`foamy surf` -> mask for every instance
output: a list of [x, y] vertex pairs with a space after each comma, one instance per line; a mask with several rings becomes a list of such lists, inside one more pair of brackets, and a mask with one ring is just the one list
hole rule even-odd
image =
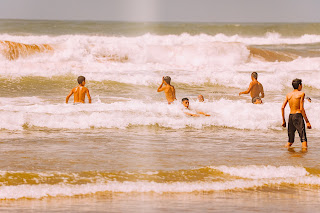
[[[320, 90], [320, 86], [316, 80], [319, 76], [320, 64], [319, 58], [312, 54], [308, 57], [297, 56], [295, 52], [274, 50], [256, 46], [252, 47], [249, 45], [273, 44], [284, 44], [288, 45], [297, 44], [309, 44], [320, 42], [320, 36], [314, 35], [305, 35], [298, 38], [284, 38], [280, 35], [273, 33], [260, 37], [246, 38], [241, 36], [211, 35], [191, 35], [187, 34], [162, 36], [147, 34], [136, 37], [116, 37], [69, 35], [65, 35], [53, 37], [43, 36], [22, 36], [0, 35], [1, 46], [0, 75], [17, 78], [27, 76], [36, 76], [47, 77], [73, 75], [84, 75], [89, 79], [95, 81], [114, 81], [123, 83], [148, 86], [157, 84], [163, 75], [170, 75], [175, 83], [179, 83], [191, 85], [208, 83], [240, 88], [244, 88], [250, 79], [248, 73], [258, 70], [262, 72], [259, 79], [267, 91], [276, 91], [283, 90], [294, 78], [298, 77], [304, 80], [303, 84]], [[273, 78], [276, 72], [278, 78]]]
[[272, 166], [259, 166], [254, 165], [250, 166], [232, 167], [223, 166], [215, 167], [211, 167], [211, 168], [219, 170], [223, 172], [224, 173], [244, 178], [256, 179], [275, 178], [297, 178], [309, 175], [309, 174], [304, 167], [283, 166], [278, 167]]
[[[157, 210], [204, 212], [213, 209], [218, 212], [251, 211], [287, 211], [312, 212], [319, 203], [320, 172], [318, 162], [319, 150], [316, 143], [320, 126], [317, 120], [319, 112], [320, 24], [247, 24], [125, 23], [89, 22], [2, 20], [0, 24], [0, 68], [1, 89], [0, 108], [0, 148], [1, 152], [0, 171], [0, 198], [2, 211], [31, 211], [39, 212], [54, 211], [77, 212], [93, 210], [119, 212], [133, 211], [140, 212], [146, 209]], [[305, 101], [305, 108], [313, 129], [307, 130], [308, 150], [301, 149], [298, 133], [292, 149], [283, 148], [287, 138], [287, 129], [282, 127], [281, 106], [286, 94], [292, 90], [291, 82], [295, 77], [303, 80], [303, 91], [312, 99], [312, 103]], [[93, 100], [92, 104], [72, 104], [73, 96], [68, 105], [64, 104], [66, 96], [77, 84], [76, 80], [79, 75], [84, 75]], [[237, 96], [239, 92], [248, 88], [251, 72], [258, 72], [258, 79], [264, 86], [265, 96], [263, 105], [252, 105], [250, 95]], [[162, 76], [170, 75], [176, 90], [177, 104], [168, 105], [163, 93], [156, 93]], [[208, 113], [210, 117], [188, 117], [182, 112], [180, 100], [188, 96], [192, 108]], [[198, 94], [204, 95], [205, 103], [196, 102]], [[52, 48], [48, 51], [44, 45], [48, 45]], [[286, 117], [290, 114], [287, 106]]]
[[[36, 104], [16, 103], [12, 100], [4, 99], [0, 99], [1, 104], [0, 109], [0, 117], [2, 121], [0, 125], [0, 129], [15, 130], [22, 130], [28, 128], [70, 129], [110, 128], [117, 128], [124, 129], [131, 126], [158, 126], [175, 129], [190, 128], [190, 127], [200, 129], [206, 127], [226, 127], [239, 129], [264, 130], [272, 129], [280, 131], [282, 122], [280, 113], [281, 103], [266, 103], [262, 105], [253, 105], [242, 100], [236, 101], [227, 100], [223, 99], [210, 101], [205, 103], [191, 102], [191, 108], [212, 115], [209, 117], [204, 116], [196, 118], [185, 115], [183, 111], [183, 106], [179, 103], [169, 105], [166, 103], [154, 102], [156, 103], [134, 100], [123, 102], [84, 104], [80, 105], [66, 104], [52, 104], [40, 103]], [[320, 122], [315, 119], [320, 110], [319, 103], [306, 104], [305, 108], [308, 112], [309, 117], [314, 129], [320, 129]], [[30, 99], [31, 103], [38, 99]], [[287, 115], [290, 113], [286, 111]]]
[[[253, 166], [232, 167], [222, 166], [207, 168], [200, 168], [198, 173], [204, 169], [208, 172], [208, 177], [214, 174], [219, 176], [219, 173], [212, 173], [212, 170], [220, 171], [234, 177], [228, 177], [223, 181], [219, 180], [205, 181], [172, 181], [166, 182], [152, 181], [152, 176], [157, 176], [161, 174], [153, 172], [148, 174], [144, 172], [143, 176], [147, 180], [125, 181], [114, 181], [102, 176], [98, 173], [91, 173], [97, 175], [98, 181], [95, 183], [77, 184], [73, 184], [61, 182], [57, 184], [38, 183], [32, 184], [10, 185], [3, 184], [0, 188], [0, 199], [34, 198], [38, 199], [48, 197], [86, 195], [91, 195], [99, 192], [124, 193], [147, 193], [151, 192], [158, 193], [181, 193], [204, 192], [224, 191], [229, 190], [235, 190], [239, 191], [261, 187], [276, 187], [284, 184], [291, 187], [298, 187], [303, 185], [307, 185], [316, 187], [320, 185], [320, 177], [317, 175], [310, 175], [304, 167], [284, 166]], [[58, 174], [66, 180], [71, 178], [76, 179], [79, 175]], [[179, 175], [183, 175], [188, 173], [188, 171], [170, 171]], [[189, 178], [193, 179], [196, 174], [197, 170], [194, 170]], [[43, 178], [51, 177], [54, 174], [42, 174]], [[112, 180], [117, 178], [115, 173], [109, 176]], [[36, 175], [24, 175], [27, 177], [38, 176]], [[2, 176], [5, 177], [6, 173], [2, 171]], [[127, 173], [128, 177], [133, 173]], [[10, 175], [15, 175], [12, 171]], [[19, 175], [17, 172], [15, 176]], [[86, 176], [88, 177], [89, 172]]]

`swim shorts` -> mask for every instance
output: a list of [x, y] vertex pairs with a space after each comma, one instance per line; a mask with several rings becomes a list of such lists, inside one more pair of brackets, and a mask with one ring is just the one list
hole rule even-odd
[[261, 99], [258, 95], [257, 97], [253, 97], [252, 99], [252, 103], [253, 103], [257, 100], [255, 99]]
[[306, 132], [305, 125], [303, 117], [301, 113], [297, 113], [295, 114], [291, 114], [289, 115], [288, 130], [288, 138], [289, 136], [288, 142], [293, 144], [295, 136], [295, 131], [297, 130], [299, 134], [302, 143], [303, 142], [307, 142]]

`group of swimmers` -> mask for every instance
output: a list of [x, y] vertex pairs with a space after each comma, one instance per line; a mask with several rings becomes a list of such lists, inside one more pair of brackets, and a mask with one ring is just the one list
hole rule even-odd
[[[158, 86], [157, 92], [161, 92], [164, 91], [168, 104], [172, 104], [176, 100], [176, 95], [174, 86], [171, 85], [171, 78], [168, 76], [166, 76], [162, 78], [162, 82], [159, 87]], [[185, 108], [184, 113], [187, 115], [195, 117], [199, 117], [200, 115], [201, 114], [206, 116], [210, 116], [210, 115], [200, 111], [194, 111], [193, 113], [189, 106], [189, 99], [187, 98], [183, 98], [181, 102], [182, 102], [182, 104]], [[200, 102], [202, 102], [204, 101], [204, 97], [201, 95], [200, 94], [198, 98]]]
[[[298, 131], [302, 145], [302, 148], [307, 148], [307, 141], [305, 125], [304, 120], [305, 120], [308, 129], [311, 129], [311, 125], [308, 119], [305, 111], [304, 106], [305, 93], [301, 91], [302, 89], [302, 79], [295, 79], [291, 82], [294, 90], [286, 95], [286, 98], [283, 104], [281, 109], [283, 122], [282, 126], [286, 127], [285, 113], [283, 113], [288, 102], [290, 107], [290, 112], [288, 124], [288, 142], [285, 146], [289, 148], [294, 143], [295, 131]], [[250, 93], [252, 100], [252, 104], [262, 104], [262, 98], [264, 98], [264, 92], [262, 84], [258, 80], [258, 75], [255, 71], [251, 75], [251, 81], [247, 90], [239, 93], [239, 95], [246, 94]], [[91, 97], [89, 91], [85, 86], [85, 76], [79, 76], [77, 80], [79, 85], [71, 90], [71, 91], [66, 98], [66, 103], [68, 103], [70, 97], [74, 94], [74, 103], [85, 103], [85, 94], [88, 98], [90, 104], [91, 102]], [[176, 94], [174, 86], [171, 85], [171, 79], [168, 75], [162, 78], [162, 84], [158, 87], [157, 92], [161, 92], [164, 91], [168, 104], [172, 104], [176, 100]], [[184, 113], [189, 116], [198, 117], [201, 115], [210, 116], [210, 115], [200, 111], [191, 111], [188, 98], [183, 98], [181, 102], [184, 107]], [[203, 102], [204, 98], [201, 94], [198, 97], [199, 102]], [[307, 98], [308, 101], [311, 102], [311, 98]]]

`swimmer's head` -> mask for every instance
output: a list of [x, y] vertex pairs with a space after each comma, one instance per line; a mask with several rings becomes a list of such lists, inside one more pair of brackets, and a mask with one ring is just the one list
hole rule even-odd
[[258, 73], [256, 72], [252, 72], [251, 77], [257, 80], [258, 76]]
[[85, 82], [85, 77], [83, 76], [79, 76], [77, 80], [78, 82], [78, 84], [83, 84], [81, 83]]
[[182, 104], [187, 108], [189, 107], [189, 99], [187, 98], [183, 98], [182, 100]]
[[198, 101], [200, 102], [204, 102], [204, 98], [203, 95], [198, 95]]
[[167, 76], [166, 75], [163, 79], [165, 83], [170, 85], [171, 79], [171, 77]]
[[254, 103], [252, 104], [262, 104], [263, 103], [260, 97], [255, 97], [252, 102]]
[[302, 80], [300, 79], [295, 79], [292, 81], [292, 85], [294, 89], [299, 89], [299, 87], [301, 91], [302, 87]]

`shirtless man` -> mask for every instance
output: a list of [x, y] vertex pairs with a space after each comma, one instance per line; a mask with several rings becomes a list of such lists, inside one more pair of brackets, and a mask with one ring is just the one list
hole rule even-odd
[[[249, 84], [249, 88], [245, 91], [239, 93], [239, 97], [242, 94], [248, 94], [250, 92], [251, 97], [252, 99], [252, 103], [254, 103], [253, 100], [257, 97], [264, 98], [264, 92], [263, 87], [261, 83], [257, 81], [258, 74], [255, 72], [254, 71], [251, 75], [251, 79], [252, 79], [251, 83]], [[261, 92], [261, 97], [260, 95]]]
[[206, 116], [210, 116], [210, 115], [200, 111], [196, 111], [196, 113], [192, 113], [193, 109], [192, 111], [189, 107], [189, 99], [187, 98], [183, 98], [182, 101], [183, 106], [185, 107], [184, 112], [187, 115], [195, 117], [199, 117], [200, 115], [201, 114]]
[[304, 121], [305, 119], [307, 126], [308, 129], [311, 129], [311, 124], [310, 124], [304, 109], [304, 103], [305, 93], [301, 92], [302, 88], [302, 83], [301, 79], [295, 79], [292, 81], [292, 85], [294, 89], [294, 90], [286, 95], [286, 98], [281, 108], [282, 112], [283, 124], [281, 126], [286, 127], [285, 114], [284, 110], [288, 102], [290, 107], [290, 112], [288, 124], [288, 138], [289, 136], [288, 142], [286, 146], [288, 148], [294, 143], [295, 131], [297, 130], [299, 134], [301, 140], [302, 146], [302, 148], [307, 148], [307, 142], [306, 131]]
[[89, 93], [89, 90], [85, 87], [85, 77], [83, 76], [79, 76], [77, 80], [79, 84], [78, 86], [72, 89], [70, 93], [66, 98], [66, 103], [68, 103], [69, 99], [73, 93], [74, 95], [74, 103], [85, 103], [85, 97], [86, 93], [89, 101], [90, 104], [91, 102], [91, 97]]
[[[175, 99], [176, 101], [175, 91], [175, 87], [170, 84], [171, 80], [172, 79], [168, 76], [166, 76], [162, 78], [162, 82], [160, 86], [158, 87], [157, 92], [161, 92], [164, 91], [165, 93], [166, 98], [168, 102], [168, 104], [170, 104], [174, 102]], [[163, 86], [164, 85], [166, 86]]]

